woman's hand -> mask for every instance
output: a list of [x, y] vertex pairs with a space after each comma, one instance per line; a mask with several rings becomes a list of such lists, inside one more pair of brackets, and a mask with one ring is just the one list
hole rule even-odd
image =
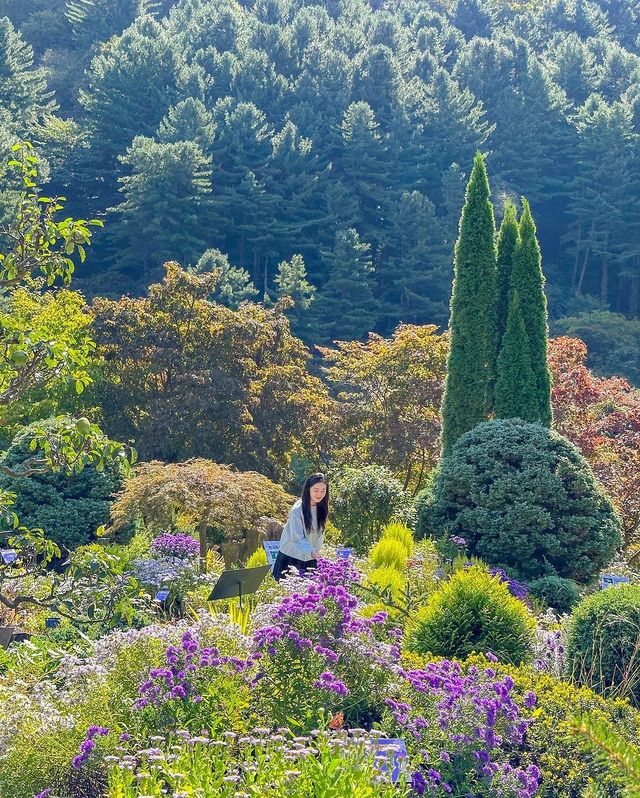
[[320, 554], [318, 551], [314, 550], [312, 552], [312, 559], [317, 560], [320, 558]]

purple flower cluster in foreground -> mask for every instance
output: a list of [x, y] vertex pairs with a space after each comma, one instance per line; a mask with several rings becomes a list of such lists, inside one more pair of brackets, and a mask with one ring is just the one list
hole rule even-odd
[[464, 547], [468, 544], [464, 537], [454, 535], [449, 538], [450, 542], [454, 544], [455, 546]]
[[87, 761], [91, 753], [96, 747], [95, 737], [102, 736], [106, 736], [109, 732], [108, 728], [92, 725], [87, 730], [85, 738], [80, 747], [80, 752], [72, 759], [72, 765], [74, 769], [80, 769]]
[[[538, 790], [540, 774], [538, 768], [532, 765], [525, 770], [500, 761], [504, 747], [515, 748], [523, 744], [526, 731], [532, 720], [522, 718], [521, 709], [512, 696], [514, 682], [510, 676], [498, 678], [492, 666], [481, 670], [472, 665], [465, 674], [458, 662], [442, 661], [428, 664], [425, 668], [402, 673], [412, 690], [411, 704], [388, 698], [387, 703], [397, 724], [421, 744], [432, 747], [430, 754], [423, 753], [424, 766], [413, 774], [413, 789], [418, 794], [484, 793], [489, 785], [493, 794], [531, 798]], [[530, 691], [523, 700], [529, 710], [536, 704], [536, 695]], [[433, 745], [437, 748], [438, 763], [433, 763]]]
[[148, 677], [139, 688], [140, 696], [133, 706], [137, 709], [143, 709], [151, 704], [158, 705], [171, 700], [181, 700], [188, 699], [194, 703], [199, 703], [202, 699], [196, 686], [196, 678], [201, 678], [206, 669], [217, 669], [223, 666], [230, 666], [237, 672], [245, 670], [251, 662], [233, 657], [221, 656], [217, 648], [211, 647], [201, 648], [191, 631], [187, 630], [183, 635], [179, 646], [170, 645], [166, 650], [166, 666], [151, 669]]
[[174, 557], [182, 559], [188, 559], [196, 557], [199, 552], [199, 542], [187, 534], [181, 534], [163, 533], [154, 539], [151, 545], [152, 551], [155, 555], [165, 557]]
[[48, 798], [51, 792], [51, 788], [45, 788], [44, 790], [34, 796], [34, 798]]

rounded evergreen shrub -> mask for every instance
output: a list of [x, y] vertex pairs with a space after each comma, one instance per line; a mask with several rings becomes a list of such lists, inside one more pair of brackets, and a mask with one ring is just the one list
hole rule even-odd
[[392, 567], [401, 572], [405, 569], [408, 558], [407, 551], [402, 542], [392, 538], [381, 538], [372, 548], [369, 554], [369, 561], [376, 567]]
[[402, 544], [406, 550], [408, 558], [412, 556], [414, 549], [414, 542], [413, 535], [410, 528], [407, 525], [400, 522], [391, 522], [384, 527], [381, 538], [383, 539], [387, 538], [396, 540]]
[[412, 521], [413, 513], [413, 499], [387, 468], [374, 464], [360, 468], [345, 468], [338, 472], [332, 480], [332, 505], [331, 512], [332, 520], [342, 532], [343, 545], [355, 548], [361, 554], [379, 537], [384, 526], [394, 518]]
[[[118, 463], [111, 463], [100, 473], [92, 466], [87, 466], [78, 474], [69, 475], [63, 472], [52, 472], [19, 479], [14, 479], [6, 475], [0, 475], [0, 488], [16, 493], [16, 500], [13, 508], [22, 524], [30, 528], [42, 528], [46, 536], [62, 548], [71, 550], [94, 541], [96, 528], [109, 522], [110, 507], [114, 496], [121, 488], [124, 482], [121, 467]], [[2, 460], [3, 464], [17, 470], [34, 453], [28, 449], [36, 427], [45, 428], [58, 426], [54, 419], [43, 422], [37, 422], [23, 429], [14, 439]], [[118, 543], [130, 539], [134, 527], [128, 526], [118, 535]]]
[[439, 466], [431, 471], [424, 487], [416, 495], [414, 501], [414, 510], [416, 518], [416, 538], [419, 540], [431, 537], [437, 536], [439, 531], [435, 528], [433, 512], [434, 496], [434, 490], [440, 470]]
[[563, 437], [541, 425], [510, 419], [482, 423], [458, 439], [450, 456], [443, 461], [435, 486], [432, 510], [437, 526], [447, 538], [452, 535], [464, 537], [470, 553], [493, 565], [499, 565], [528, 581], [552, 573], [583, 583], [589, 581], [611, 558], [621, 540], [621, 522], [612, 504], [594, 477], [589, 465], [576, 447]]
[[576, 582], [554, 575], [548, 575], [532, 582], [529, 586], [530, 593], [550, 607], [561, 613], [570, 613], [573, 607], [580, 601], [581, 597], [580, 589]]
[[569, 623], [566, 648], [568, 674], [575, 680], [604, 695], [621, 695], [630, 697], [636, 705], [640, 703], [640, 585], [622, 585], [603, 590], [584, 599], [574, 610]]
[[491, 576], [483, 566], [472, 566], [468, 569], [456, 571], [447, 582], [434, 592], [407, 627], [407, 648], [417, 653], [449, 658], [464, 659], [472, 653], [492, 653], [504, 662], [519, 664], [531, 658], [536, 625], [533, 617], [524, 604], [509, 593], [508, 585], [497, 576]]

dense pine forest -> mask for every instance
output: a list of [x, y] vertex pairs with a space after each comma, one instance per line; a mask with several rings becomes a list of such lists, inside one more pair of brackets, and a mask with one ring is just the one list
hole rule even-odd
[[[140, 296], [161, 274], [164, 261], [175, 261], [200, 273], [222, 270], [214, 298], [234, 309], [246, 298], [272, 303], [285, 293], [296, 300], [290, 312], [294, 330], [309, 344], [363, 338], [370, 330], [389, 335], [399, 322], [447, 325], [452, 271], [452, 253], [466, 183], [476, 150], [486, 153], [498, 217], [506, 201], [527, 197], [539, 230], [553, 333], [579, 336], [588, 343], [592, 367], [640, 381], [637, 351], [640, 340], [640, 5], [636, 0], [556, 0], [534, 3], [500, 0], [250, 0], [0, 0], [0, 155], [5, 156], [18, 138], [33, 141], [52, 195], [69, 195], [69, 213], [106, 222], [96, 235], [90, 264], [78, 270], [76, 284], [88, 296]], [[2, 207], [11, 208], [11, 187], [5, 180]]]

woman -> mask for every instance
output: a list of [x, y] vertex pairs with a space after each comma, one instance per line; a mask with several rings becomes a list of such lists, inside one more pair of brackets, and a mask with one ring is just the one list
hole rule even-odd
[[323, 544], [329, 504], [329, 493], [328, 482], [323, 474], [315, 473], [308, 477], [304, 484], [301, 497], [291, 509], [288, 520], [282, 532], [279, 551], [273, 569], [273, 575], [277, 582], [289, 568], [294, 567], [303, 573], [308, 569], [315, 568]]

